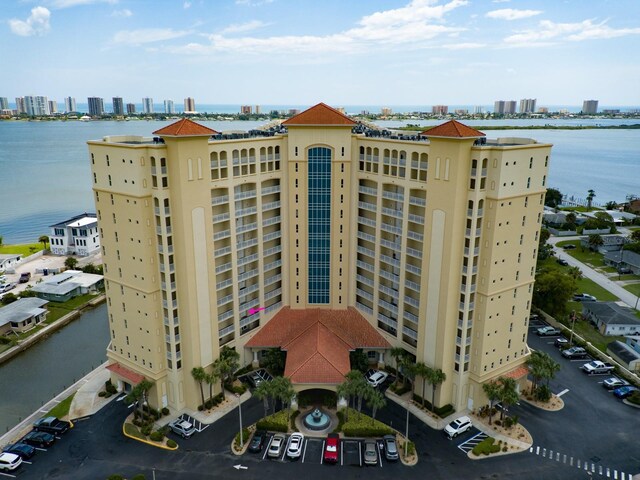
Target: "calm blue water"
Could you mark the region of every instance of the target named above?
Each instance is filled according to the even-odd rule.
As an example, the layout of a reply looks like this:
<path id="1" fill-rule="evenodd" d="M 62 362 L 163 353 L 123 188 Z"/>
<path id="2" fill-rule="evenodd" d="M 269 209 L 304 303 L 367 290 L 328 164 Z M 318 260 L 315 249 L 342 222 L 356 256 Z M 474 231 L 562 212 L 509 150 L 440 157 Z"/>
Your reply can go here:
<path id="1" fill-rule="evenodd" d="M 169 122 L 150 121 L 40 122 L 0 121 L 0 233 L 5 243 L 36 242 L 38 237 L 49 232 L 48 226 L 85 211 L 94 211 L 87 140 L 98 139 L 106 135 L 129 134 L 148 136 Z M 554 144 L 550 167 L 549 186 L 557 188 L 566 194 L 584 198 L 589 189 L 595 189 L 597 202 L 605 203 L 610 200 L 623 201 L 628 193 L 640 195 L 640 130 L 512 130 L 508 131 L 487 131 L 487 137 L 510 136 L 529 137 Z M 567 119 L 563 120 L 516 120 L 494 121 L 495 125 L 516 124 L 523 125 L 568 124 L 573 125 L 639 123 L 640 121 Z M 251 129 L 262 122 L 220 121 L 201 122 L 218 131 Z M 378 122 L 381 127 L 392 127 L 408 123 L 419 123 L 424 126 L 442 123 L 435 121 Z M 486 121 L 467 121 L 469 125 L 487 124 Z"/>

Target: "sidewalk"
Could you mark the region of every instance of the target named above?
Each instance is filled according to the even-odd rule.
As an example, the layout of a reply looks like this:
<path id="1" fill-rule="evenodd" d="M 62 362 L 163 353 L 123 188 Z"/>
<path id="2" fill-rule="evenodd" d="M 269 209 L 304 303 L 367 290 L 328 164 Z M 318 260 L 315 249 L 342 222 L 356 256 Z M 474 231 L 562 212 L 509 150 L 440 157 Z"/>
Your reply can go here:
<path id="1" fill-rule="evenodd" d="M 247 389 L 240 397 L 236 397 L 234 393 L 225 390 L 225 401 L 217 406 L 209 413 L 206 411 L 196 411 L 185 409 L 176 412 L 172 411 L 171 415 L 163 417 L 155 423 L 161 426 L 168 424 L 174 419 L 183 414 L 187 414 L 192 418 L 198 420 L 201 424 L 209 425 L 214 423 L 225 415 L 238 407 L 239 402 L 243 403 L 251 398 L 251 392 Z"/>
<path id="2" fill-rule="evenodd" d="M 468 415 L 468 410 L 456 412 L 445 418 L 436 418 L 411 402 L 412 393 L 408 392 L 400 396 L 387 389 L 385 392 L 385 396 L 397 404 L 407 409 L 421 421 L 431 428 L 438 430 L 443 430 L 447 424 L 462 415 Z"/>

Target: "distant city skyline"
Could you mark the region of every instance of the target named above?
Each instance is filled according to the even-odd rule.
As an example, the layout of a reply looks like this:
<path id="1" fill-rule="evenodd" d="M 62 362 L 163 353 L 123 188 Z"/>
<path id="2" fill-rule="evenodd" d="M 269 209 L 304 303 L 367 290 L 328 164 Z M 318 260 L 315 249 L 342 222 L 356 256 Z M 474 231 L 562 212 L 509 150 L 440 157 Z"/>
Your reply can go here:
<path id="1" fill-rule="evenodd" d="M 583 100 L 597 98 L 601 105 L 634 106 L 639 104 L 640 65 L 633 61 L 640 45 L 640 3 L 636 0 L 603 1 L 599 0 L 532 0 L 526 4 L 512 0 L 379 0 L 372 2 L 333 0 L 292 4 L 283 0 L 219 0 L 214 11 L 209 3 L 200 0 L 143 2 L 124 0 L 6 0 L 0 16 L 0 43 L 12 46 L 3 50 L 3 62 L 11 67 L 11 74 L 4 77 L 1 95 L 13 99 L 27 95 L 44 95 L 59 102 L 71 95 L 82 103 L 89 97 L 111 98 L 126 93 L 129 103 L 147 97 L 161 100 L 194 97 L 201 104 L 274 104 L 311 105 L 321 101 L 334 105 L 377 105 L 383 97 L 389 105 L 489 105 L 500 99 L 536 98 L 539 105 L 582 105 Z"/>

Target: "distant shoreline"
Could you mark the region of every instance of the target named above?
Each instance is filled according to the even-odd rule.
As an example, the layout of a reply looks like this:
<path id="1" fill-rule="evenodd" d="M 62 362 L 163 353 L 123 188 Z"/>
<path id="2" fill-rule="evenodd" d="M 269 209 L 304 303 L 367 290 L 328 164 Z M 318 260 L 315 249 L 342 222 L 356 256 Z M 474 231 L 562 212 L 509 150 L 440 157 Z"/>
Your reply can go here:
<path id="1" fill-rule="evenodd" d="M 511 126 L 506 125 L 504 126 L 497 125 L 473 126 L 474 129 L 482 131 L 483 130 L 574 130 L 597 129 L 640 129 L 640 124 L 618 125 L 581 125 L 577 126 L 573 125 L 550 125 Z M 417 125 L 407 125 L 405 126 L 392 128 L 395 130 L 418 131 L 425 131 L 425 127 Z M 434 127 L 428 127 L 427 130 Z"/>

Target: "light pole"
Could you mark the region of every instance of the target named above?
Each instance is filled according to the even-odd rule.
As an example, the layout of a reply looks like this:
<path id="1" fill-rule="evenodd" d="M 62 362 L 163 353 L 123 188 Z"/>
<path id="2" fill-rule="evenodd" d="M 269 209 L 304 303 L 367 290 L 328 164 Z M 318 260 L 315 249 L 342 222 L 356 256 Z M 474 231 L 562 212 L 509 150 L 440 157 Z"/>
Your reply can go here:
<path id="1" fill-rule="evenodd" d="M 570 336 L 569 345 L 572 346 L 572 341 L 574 332 L 574 328 L 575 324 L 576 316 L 575 310 L 573 310 L 571 314 L 571 329 Z"/>
<path id="2" fill-rule="evenodd" d="M 243 448 L 243 428 L 242 421 L 241 404 L 240 395 L 236 393 L 237 394 L 235 394 L 238 399 L 239 420 L 240 430 L 240 444 L 242 450 Z"/>
<path id="3" fill-rule="evenodd" d="M 405 438 L 405 455 L 407 455 L 408 439 L 409 419 L 409 401 L 407 401 L 406 406 L 406 419 Z"/>

